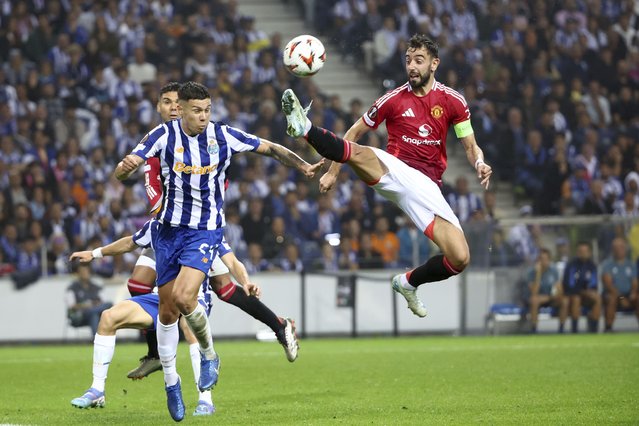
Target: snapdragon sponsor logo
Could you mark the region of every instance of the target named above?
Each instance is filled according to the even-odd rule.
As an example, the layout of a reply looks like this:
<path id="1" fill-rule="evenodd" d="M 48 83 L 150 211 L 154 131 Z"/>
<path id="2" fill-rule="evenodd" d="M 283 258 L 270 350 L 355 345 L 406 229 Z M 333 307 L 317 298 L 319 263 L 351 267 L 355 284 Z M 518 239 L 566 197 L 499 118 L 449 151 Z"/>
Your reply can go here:
<path id="1" fill-rule="evenodd" d="M 409 137 L 405 135 L 402 136 L 402 140 L 405 142 L 417 145 L 440 145 L 441 140 L 430 140 L 426 138 L 431 134 L 433 130 L 431 126 L 425 123 L 421 125 L 418 129 L 419 136 L 423 137 L 425 139 L 418 139 Z"/>
<path id="2" fill-rule="evenodd" d="M 402 140 L 405 142 L 410 143 L 416 145 L 439 145 L 441 144 L 441 140 L 437 140 L 419 139 L 409 137 L 405 135 L 402 135 Z"/>

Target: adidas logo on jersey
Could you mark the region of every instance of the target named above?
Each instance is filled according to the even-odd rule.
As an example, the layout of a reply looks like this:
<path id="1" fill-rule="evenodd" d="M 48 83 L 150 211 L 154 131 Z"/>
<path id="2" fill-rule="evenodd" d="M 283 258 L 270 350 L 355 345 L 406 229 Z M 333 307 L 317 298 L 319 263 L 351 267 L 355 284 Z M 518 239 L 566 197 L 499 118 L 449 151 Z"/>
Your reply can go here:
<path id="1" fill-rule="evenodd" d="M 413 108 L 409 108 L 401 115 L 404 117 L 415 117 L 415 115 L 412 109 Z"/>

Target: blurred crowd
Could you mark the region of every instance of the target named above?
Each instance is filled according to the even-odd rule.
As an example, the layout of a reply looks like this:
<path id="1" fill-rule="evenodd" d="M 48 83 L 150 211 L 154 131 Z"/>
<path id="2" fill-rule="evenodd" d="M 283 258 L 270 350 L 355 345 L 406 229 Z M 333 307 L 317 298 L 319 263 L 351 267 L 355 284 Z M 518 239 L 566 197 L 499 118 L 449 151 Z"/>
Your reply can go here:
<path id="1" fill-rule="evenodd" d="M 0 3 L 0 273 L 12 273 L 21 286 L 43 275 L 69 272 L 67 257 L 71 251 L 99 246 L 135 231 L 149 217 L 142 176 L 138 175 L 123 184 L 111 176 L 116 163 L 160 120 L 155 108 L 160 87 L 171 81 L 195 80 L 211 88 L 213 118 L 289 147 L 309 161 L 318 158 L 312 150 L 287 138 L 279 101 L 282 90 L 293 86 L 304 105 L 313 99 L 310 115 L 314 123 L 341 134 L 369 108 L 356 99 L 344 106 L 338 96 L 325 96 L 311 80 L 294 78 L 283 68 L 280 59 L 284 41 L 279 34 L 264 34 L 253 17 L 239 14 L 236 0 L 61 0 Z M 464 93 L 471 109 L 478 140 L 501 180 L 514 182 L 513 191 L 534 202 L 534 214 L 610 213 L 639 216 L 639 150 L 637 140 L 639 57 L 635 3 L 614 1 L 456 1 L 328 0 L 298 2 L 313 13 L 317 31 L 336 40 L 346 60 L 357 64 L 372 52 L 372 74 L 388 87 L 402 83 L 405 40 L 417 30 L 433 36 L 441 45 L 442 64 L 437 78 Z M 432 246 L 394 206 L 379 198 L 344 167 L 334 191 L 319 195 L 317 184 L 269 159 L 248 155 L 234 158 L 226 197 L 227 239 L 249 271 L 319 269 L 330 271 L 409 266 L 425 260 Z M 494 193 L 472 194 L 464 177 L 443 189 L 461 221 L 470 226 L 497 219 Z M 93 272 L 105 277 L 129 272 L 136 258 L 132 255 L 97 261 Z M 371 131 L 361 143 L 384 147 L 384 136 Z"/>
<path id="2" fill-rule="evenodd" d="M 639 215 L 639 20 L 639 2 L 619 0 L 573 0 L 559 1 L 537 0 L 327 0 L 302 2 L 314 10 L 310 15 L 320 31 L 339 45 L 344 59 L 369 69 L 388 89 L 405 81 L 404 60 L 407 39 L 415 32 L 427 33 L 440 44 L 441 64 L 436 75 L 439 80 L 463 93 L 470 107 L 477 138 L 500 180 L 513 183 L 513 190 L 520 201 L 530 201 L 537 215 L 614 214 L 625 216 Z"/>

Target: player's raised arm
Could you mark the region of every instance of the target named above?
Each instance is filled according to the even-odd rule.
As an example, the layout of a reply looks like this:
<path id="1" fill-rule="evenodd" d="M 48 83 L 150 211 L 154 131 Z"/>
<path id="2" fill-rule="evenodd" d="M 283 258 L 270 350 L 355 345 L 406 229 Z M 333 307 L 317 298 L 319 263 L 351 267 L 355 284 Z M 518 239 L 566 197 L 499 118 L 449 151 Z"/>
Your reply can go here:
<path id="1" fill-rule="evenodd" d="M 469 163 L 474 166 L 481 184 L 486 189 L 488 189 L 490 178 L 492 174 L 492 168 L 484 162 L 484 157 L 483 152 L 477 143 L 473 132 L 471 134 L 461 137 L 460 139 L 464 146 Z"/>
<path id="2" fill-rule="evenodd" d="M 144 159 L 134 154 L 128 154 L 122 161 L 118 163 L 114 173 L 118 180 L 125 180 L 134 172 L 144 163 Z"/>
<path id="3" fill-rule="evenodd" d="M 323 159 L 312 165 L 308 163 L 296 154 L 283 146 L 264 139 L 260 139 L 260 144 L 254 152 L 274 158 L 284 165 L 290 167 L 295 168 L 303 173 L 309 178 L 314 177 L 315 173 L 319 170 L 324 163 Z"/>
<path id="4" fill-rule="evenodd" d="M 328 170 L 320 179 L 320 192 L 324 193 L 332 189 L 337 179 L 338 175 L 343 163 L 335 162 L 331 162 Z M 370 127 L 366 124 L 362 118 L 358 120 L 352 125 L 344 135 L 344 139 L 352 142 L 356 142 L 366 133 L 370 130 Z"/>
<path id="5" fill-rule="evenodd" d="M 128 236 L 122 238 L 103 247 L 99 247 L 91 251 L 85 251 L 75 252 L 70 255 L 69 261 L 78 260 L 82 263 L 86 263 L 90 262 L 94 259 L 106 256 L 115 256 L 121 254 L 130 252 L 139 247 L 133 240 L 133 236 Z"/>
<path id="6" fill-rule="evenodd" d="M 220 257 L 221 261 L 227 266 L 231 274 L 243 288 L 245 293 L 248 295 L 253 295 L 259 298 L 261 294 L 261 290 L 259 286 L 250 282 L 250 278 L 246 269 L 242 262 L 239 261 L 233 252 L 229 252 Z"/>

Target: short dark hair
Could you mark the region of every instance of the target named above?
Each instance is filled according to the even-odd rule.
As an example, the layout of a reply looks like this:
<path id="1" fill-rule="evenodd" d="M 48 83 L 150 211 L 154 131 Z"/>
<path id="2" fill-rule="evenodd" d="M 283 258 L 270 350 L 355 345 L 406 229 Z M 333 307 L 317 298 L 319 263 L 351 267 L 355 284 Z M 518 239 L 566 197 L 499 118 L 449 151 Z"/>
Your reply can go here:
<path id="1" fill-rule="evenodd" d="M 178 99 L 180 100 L 187 101 L 193 99 L 200 100 L 205 99 L 209 99 L 210 95 L 208 89 L 202 84 L 190 81 L 181 85 L 178 90 Z"/>
<path id="2" fill-rule="evenodd" d="M 438 52 L 439 48 L 436 42 L 435 42 L 425 35 L 417 33 L 412 36 L 408 42 L 408 49 L 414 49 L 425 48 L 433 58 L 439 58 Z"/>
<path id="3" fill-rule="evenodd" d="M 178 92 L 181 86 L 181 84 L 177 82 L 169 82 L 160 89 L 159 95 L 160 97 L 164 94 L 168 92 Z"/>

